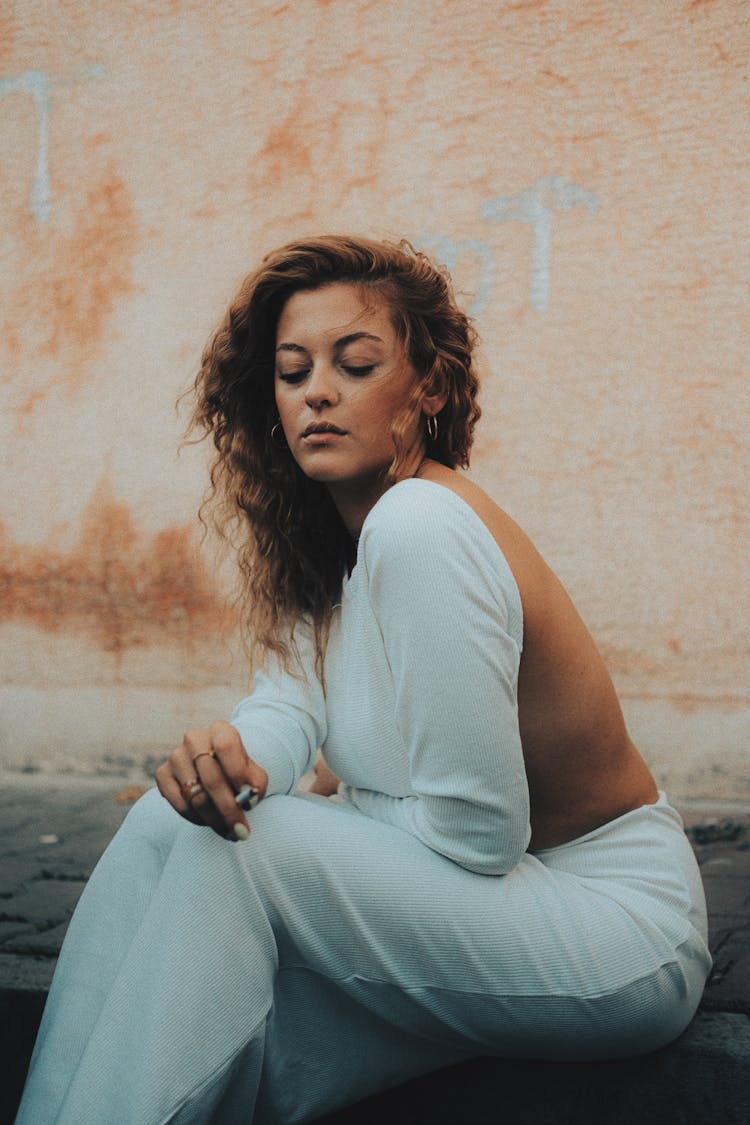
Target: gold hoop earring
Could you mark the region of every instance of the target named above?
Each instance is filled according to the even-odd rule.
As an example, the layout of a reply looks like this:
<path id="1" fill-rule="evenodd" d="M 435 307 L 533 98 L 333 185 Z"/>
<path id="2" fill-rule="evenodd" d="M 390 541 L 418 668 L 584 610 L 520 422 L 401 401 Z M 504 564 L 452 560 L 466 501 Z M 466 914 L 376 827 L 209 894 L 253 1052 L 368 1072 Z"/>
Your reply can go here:
<path id="1" fill-rule="evenodd" d="M 270 435 L 272 443 L 279 449 L 284 449 L 288 448 L 285 438 L 282 437 L 282 441 L 280 443 L 277 438 L 277 432 L 281 427 L 280 419 L 271 427 Z"/>
<path id="2" fill-rule="evenodd" d="M 427 416 L 426 425 L 427 433 L 429 438 L 432 442 L 436 442 L 438 437 L 438 424 L 436 415 Z"/>

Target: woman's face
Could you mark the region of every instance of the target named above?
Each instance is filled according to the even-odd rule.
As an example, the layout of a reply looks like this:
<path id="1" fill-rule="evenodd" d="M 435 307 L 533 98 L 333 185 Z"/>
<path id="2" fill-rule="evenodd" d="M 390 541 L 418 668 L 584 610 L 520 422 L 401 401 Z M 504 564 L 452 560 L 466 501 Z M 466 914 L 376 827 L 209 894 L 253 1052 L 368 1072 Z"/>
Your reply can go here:
<path id="1" fill-rule="evenodd" d="M 327 485 L 347 527 L 356 533 L 371 507 L 385 490 L 384 474 L 393 460 L 392 424 L 405 408 L 418 380 L 393 325 L 387 301 L 376 292 L 348 283 L 335 283 L 319 289 L 294 293 L 287 301 L 278 320 L 276 346 L 275 397 L 284 434 L 293 457 L 306 475 Z M 415 411 L 405 438 L 414 472 L 422 457 L 424 444 L 421 414 Z"/>

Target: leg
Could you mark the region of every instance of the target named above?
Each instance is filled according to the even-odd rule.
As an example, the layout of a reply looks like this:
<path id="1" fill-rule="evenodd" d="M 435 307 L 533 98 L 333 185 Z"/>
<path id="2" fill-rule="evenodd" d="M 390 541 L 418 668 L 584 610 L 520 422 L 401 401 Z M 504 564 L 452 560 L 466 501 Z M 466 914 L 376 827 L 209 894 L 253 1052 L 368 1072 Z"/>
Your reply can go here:
<path id="1" fill-rule="evenodd" d="M 258 1122 L 303 1121 L 383 1087 L 474 1053 L 567 1058 L 639 1053 L 663 1044 L 679 1032 L 691 1016 L 706 972 L 698 946 L 690 982 L 691 952 L 680 956 L 648 917 L 648 902 L 641 904 L 641 915 L 607 896 L 592 869 L 589 879 L 562 869 L 554 870 L 529 855 L 510 876 L 495 880 L 463 871 L 403 833 L 331 804 L 283 798 L 258 809 L 252 838 L 244 848 L 277 938 L 280 964 L 258 1108 Z"/>
<path id="2" fill-rule="evenodd" d="M 400 831 L 323 800 L 273 796 L 253 811 L 251 840 L 235 846 L 181 822 L 155 793 L 137 805 L 89 884 L 61 961 L 39 1057 L 19 1123 L 53 1119 L 60 1103 L 59 1125 L 219 1121 L 223 1124 L 305 1120 L 377 1089 L 474 1053 L 569 1057 L 644 1051 L 664 1040 L 664 1026 L 650 1026 L 654 1013 L 689 1003 L 668 942 L 588 881 L 527 856 L 510 876 L 494 879 L 465 872 Z M 74 1051 L 65 1058 L 70 992 L 85 986 Z"/>
<path id="3" fill-rule="evenodd" d="M 284 926 L 273 904 L 284 898 L 287 876 L 291 882 L 289 909 L 303 926 L 311 892 L 317 900 L 326 890 L 310 883 L 309 857 L 332 818 L 344 830 L 342 841 L 349 852 L 356 847 L 356 831 L 370 823 L 335 810 L 332 804 L 280 797 L 265 802 L 261 818 L 254 812 L 252 846 L 232 845 L 181 821 L 154 791 L 139 802 L 101 860 L 84 893 L 66 939 L 40 1033 L 18 1125 L 55 1120 L 62 1125 L 149 1124 L 159 1121 L 202 1123 L 213 1119 L 226 1125 L 252 1122 L 257 1091 L 262 1085 L 266 1107 L 257 1116 L 270 1122 L 308 1118 L 313 1107 L 353 1100 L 372 1090 L 463 1056 L 398 1032 L 389 1020 L 372 1016 L 333 982 L 292 962 L 279 974 L 275 925 Z M 347 1087 L 339 1070 L 341 1052 L 351 1053 L 352 1035 L 367 1045 L 368 1060 Z"/>
<path id="4" fill-rule="evenodd" d="M 154 790 L 133 809 L 92 875 L 69 928 L 42 1024 L 18 1121 L 41 1125 L 45 1122 L 138 1125 L 165 1120 L 206 1121 L 222 1093 L 227 1069 L 249 1043 L 247 1063 L 242 1072 L 250 1096 L 242 1120 L 250 1120 L 262 1062 L 265 1017 L 271 1004 L 276 957 L 274 937 L 242 864 L 237 865 L 234 846 L 181 820 Z M 228 971 L 241 947 L 251 981 L 240 1004 L 240 985 Z"/>

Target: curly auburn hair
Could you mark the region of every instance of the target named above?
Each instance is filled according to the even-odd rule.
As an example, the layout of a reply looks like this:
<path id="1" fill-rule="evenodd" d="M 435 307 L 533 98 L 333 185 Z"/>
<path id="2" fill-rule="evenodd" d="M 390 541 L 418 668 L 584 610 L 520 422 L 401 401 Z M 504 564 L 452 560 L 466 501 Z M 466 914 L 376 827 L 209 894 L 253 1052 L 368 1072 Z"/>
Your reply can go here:
<path id="1" fill-rule="evenodd" d="M 212 437 L 216 452 L 210 468 L 210 488 L 200 512 L 213 508 L 213 522 L 223 539 L 237 549 L 240 572 L 243 631 L 251 660 L 274 653 L 288 670 L 292 653 L 298 657 L 293 628 L 303 617 L 313 624 L 317 674 L 321 677 L 331 612 L 341 593 L 343 577 L 352 561 L 353 543 L 324 484 L 306 478 L 286 448 L 273 440 L 272 430 L 278 420 L 274 392 L 276 333 L 279 316 L 291 294 L 342 282 L 364 287 L 385 299 L 406 354 L 419 379 L 405 413 L 392 426 L 394 456 L 385 479 L 386 487 L 398 480 L 408 454 L 403 437 L 422 400 L 436 384 L 447 389 L 447 402 L 440 412 L 437 439 L 425 435 L 426 455 L 452 468 L 468 466 L 474 427 L 479 417 L 478 380 L 471 361 L 476 336 L 467 316 L 456 305 L 448 275 L 404 240 L 398 244 L 344 236 L 325 236 L 287 244 L 264 258 L 259 268 L 246 277 L 206 347 L 193 389 L 195 402 L 189 430 Z"/>

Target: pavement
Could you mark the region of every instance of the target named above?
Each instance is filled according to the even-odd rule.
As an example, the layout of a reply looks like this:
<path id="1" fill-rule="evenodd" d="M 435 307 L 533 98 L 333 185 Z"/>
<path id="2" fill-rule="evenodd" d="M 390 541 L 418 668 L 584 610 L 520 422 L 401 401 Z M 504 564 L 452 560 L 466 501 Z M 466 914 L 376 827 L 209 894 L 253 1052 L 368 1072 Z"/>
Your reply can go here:
<path id="1" fill-rule="evenodd" d="M 709 909 L 711 947 L 715 964 L 697 1018 L 682 1038 L 663 1051 L 638 1059 L 603 1063 L 549 1063 L 479 1059 L 419 1080 L 328 1118 L 330 1125 L 364 1125 L 390 1119 L 390 1125 L 437 1125 L 465 1121 L 480 1125 L 505 1119 L 530 1125 L 648 1125 L 652 1121 L 664 1125 L 747 1125 L 750 1120 L 750 803 L 677 802 L 701 867 Z M 72 911 L 99 856 L 148 782 L 136 775 L 129 777 L 5 773 L 0 790 L 0 1034 L 5 1080 L 0 1086 L 0 1125 L 12 1122 L 55 963 Z"/>

